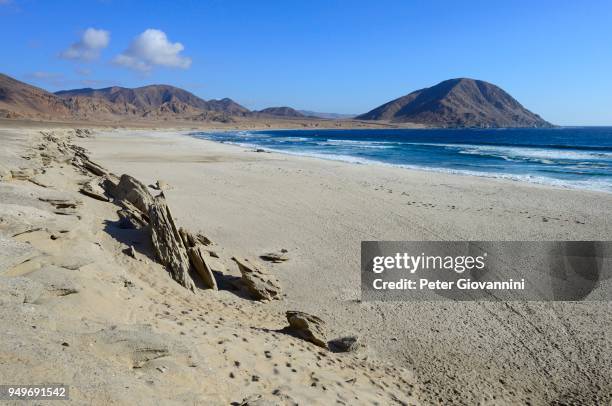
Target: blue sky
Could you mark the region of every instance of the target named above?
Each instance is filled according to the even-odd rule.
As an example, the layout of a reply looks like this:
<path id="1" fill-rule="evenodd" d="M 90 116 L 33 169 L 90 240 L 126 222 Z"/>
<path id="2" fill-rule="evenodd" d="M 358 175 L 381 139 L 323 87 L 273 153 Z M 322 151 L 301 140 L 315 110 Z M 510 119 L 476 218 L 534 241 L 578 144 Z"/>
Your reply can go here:
<path id="1" fill-rule="evenodd" d="M 128 1 L 107 0 L 89 1 L 0 0 L 1 72 L 51 90 L 82 87 L 103 87 L 115 84 L 130 87 L 156 83 L 170 84 L 185 88 L 206 99 L 230 97 L 250 108 L 286 105 L 301 109 L 342 113 L 361 113 L 402 94 L 455 77 L 472 77 L 500 85 L 529 109 L 560 125 L 612 125 L 612 2 L 608 1 L 378 1 Z"/>

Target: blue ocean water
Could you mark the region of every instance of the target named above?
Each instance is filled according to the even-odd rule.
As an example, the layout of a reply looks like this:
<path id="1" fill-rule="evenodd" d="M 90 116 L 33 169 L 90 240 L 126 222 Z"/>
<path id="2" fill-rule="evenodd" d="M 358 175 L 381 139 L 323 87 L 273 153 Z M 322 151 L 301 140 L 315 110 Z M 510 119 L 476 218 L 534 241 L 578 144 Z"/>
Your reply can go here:
<path id="1" fill-rule="evenodd" d="M 495 177 L 575 188 L 612 192 L 612 127 L 565 127 L 548 129 L 393 129 L 333 130 L 280 130 L 209 132 L 192 133 L 195 137 L 221 142 L 285 153 L 364 164 L 391 165 L 413 169 L 436 171 L 477 176 Z"/>

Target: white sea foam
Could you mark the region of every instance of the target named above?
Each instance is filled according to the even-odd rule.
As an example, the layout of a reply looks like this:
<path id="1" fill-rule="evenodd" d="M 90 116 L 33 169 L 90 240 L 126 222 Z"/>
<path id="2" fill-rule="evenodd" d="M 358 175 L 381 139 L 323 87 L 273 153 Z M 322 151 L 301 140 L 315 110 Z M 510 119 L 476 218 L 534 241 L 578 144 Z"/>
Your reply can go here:
<path id="1" fill-rule="evenodd" d="M 396 167 L 414 170 L 501 179 L 570 188 L 585 189 L 612 193 L 612 183 L 608 180 L 571 180 L 525 174 L 513 174 L 501 172 L 491 172 L 405 164 L 395 164 L 343 154 L 303 151 L 291 151 L 267 147 L 245 140 L 245 142 L 229 141 L 223 142 L 247 148 L 256 148 L 284 154 L 345 162 L 354 164 Z M 474 155 L 489 156 L 494 155 L 506 160 L 529 159 L 547 164 L 554 164 L 556 160 L 577 160 L 573 164 L 588 168 L 593 166 L 594 162 L 584 162 L 579 160 L 601 160 L 612 159 L 612 153 L 605 153 L 582 151 L 571 151 L 537 148 L 484 146 L 467 144 L 404 143 L 412 145 L 424 145 L 456 149 L 458 153 Z M 389 148 L 390 146 L 384 144 L 399 144 L 396 142 L 374 141 L 336 140 L 328 140 L 317 144 L 321 146 L 329 145 L 330 147 L 349 146 L 361 148 L 376 147 Z M 609 166 L 602 162 L 602 169 Z M 302 141 L 313 141 L 311 137 Z M 241 135 L 244 138 L 256 138 Z M 249 135 L 253 134 L 245 131 Z"/>

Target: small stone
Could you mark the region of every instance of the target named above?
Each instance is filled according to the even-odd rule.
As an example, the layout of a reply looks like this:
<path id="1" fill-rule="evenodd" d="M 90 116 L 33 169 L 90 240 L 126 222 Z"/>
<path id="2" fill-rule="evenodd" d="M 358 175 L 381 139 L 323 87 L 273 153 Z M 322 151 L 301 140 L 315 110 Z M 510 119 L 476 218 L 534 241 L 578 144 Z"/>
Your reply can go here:
<path id="1" fill-rule="evenodd" d="M 242 276 L 241 280 L 243 284 L 254 298 L 258 300 L 267 300 L 280 299 L 281 295 L 281 288 L 278 279 L 264 268 L 257 264 L 245 258 L 238 258 L 234 257 L 232 258 L 237 264 Z"/>
<path id="2" fill-rule="evenodd" d="M 325 330 L 325 323 L 322 319 L 304 312 L 296 311 L 287 311 L 286 315 L 289 325 L 288 330 L 295 335 L 318 346 L 325 348 L 328 348 Z"/>
<path id="3" fill-rule="evenodd" d="M 266 253 L 260 256 L 261 259 L 270 262 L 277 263 L 281 263 L 287 261 L 289 258 L 281 252 L 282 253 L 269 252 L 271 253 Z"/>

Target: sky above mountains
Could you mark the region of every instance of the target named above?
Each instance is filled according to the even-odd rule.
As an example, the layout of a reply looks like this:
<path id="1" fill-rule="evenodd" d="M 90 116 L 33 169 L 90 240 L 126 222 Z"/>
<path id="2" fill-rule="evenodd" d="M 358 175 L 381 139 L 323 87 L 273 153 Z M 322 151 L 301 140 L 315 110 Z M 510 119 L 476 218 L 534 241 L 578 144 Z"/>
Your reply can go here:
<path id="1" fill-rule="evenodd" d="M 252 109 L 284 105 L 300 109 L 346 113 L 362 113 L 389 100 L 449 78 L 471 77 L 497 84 L 542 118 L 560 125 L 612 125 L 612 4 L 608 1 L 524 1 L 504 2 L 470 1 L 241 1 L 120 1 L 116 0 L 68 1 L 0 0 L 1 72 L 49 90 L 118 85 L 130 87 L 163 83 L 182 87 L 206 99 L 229 97 Z"/>

